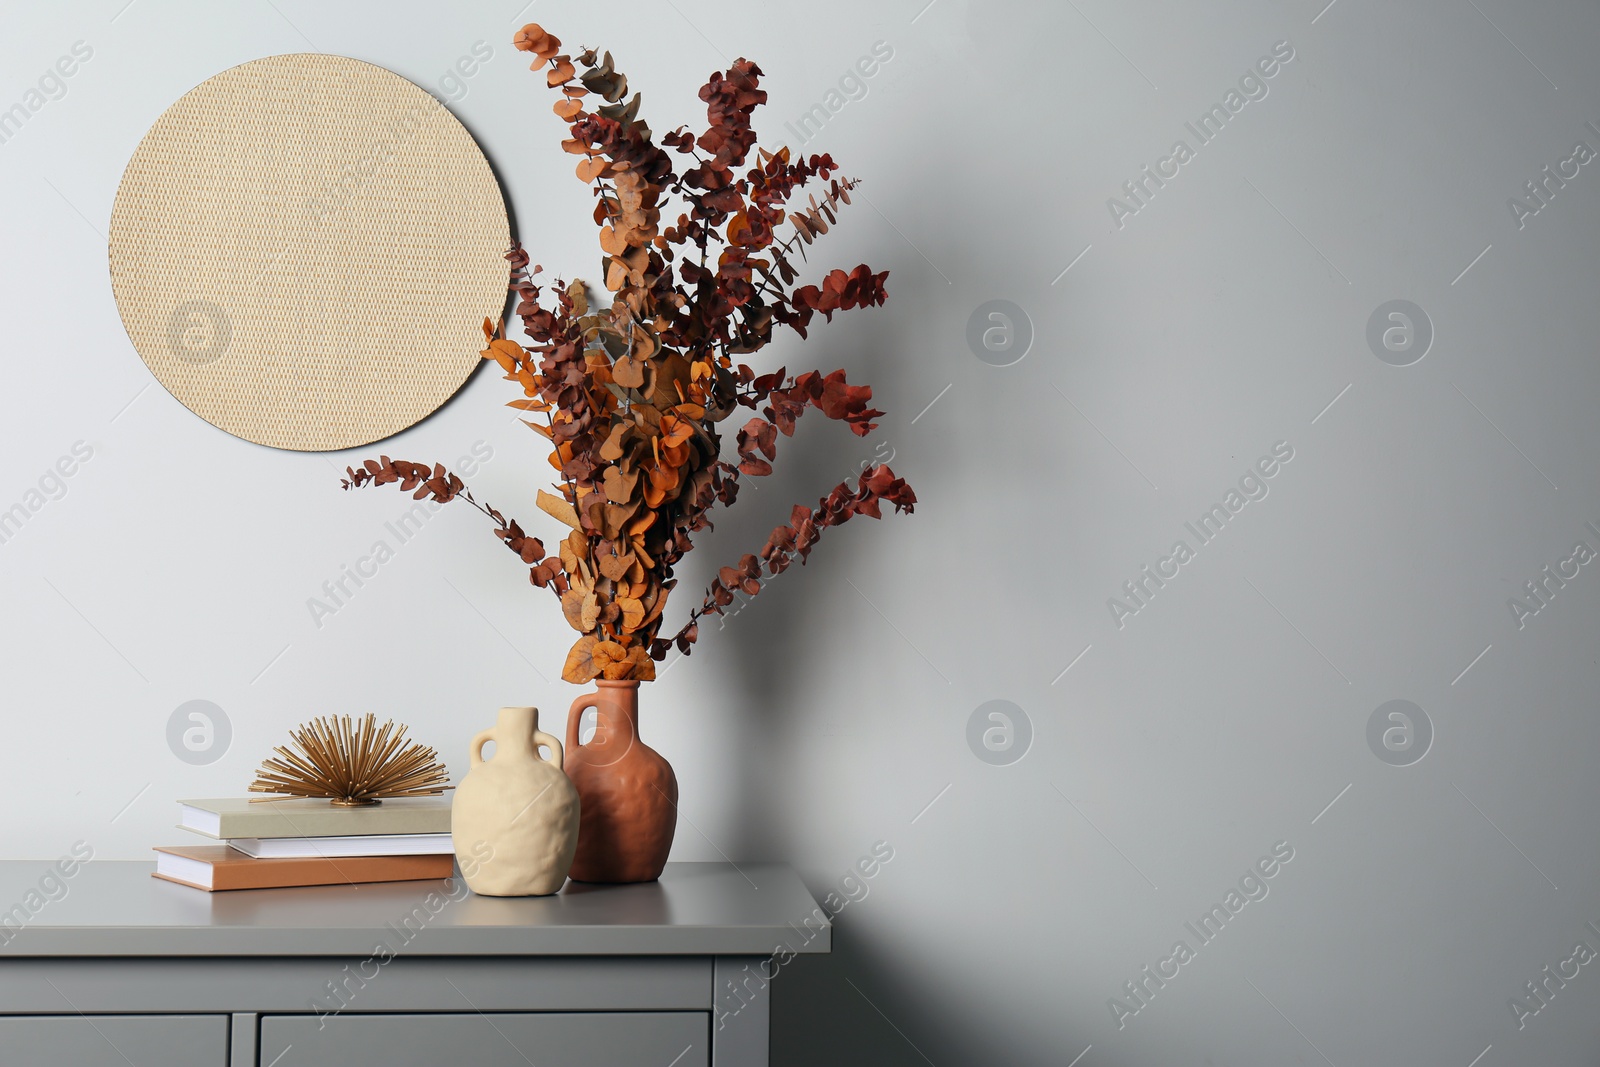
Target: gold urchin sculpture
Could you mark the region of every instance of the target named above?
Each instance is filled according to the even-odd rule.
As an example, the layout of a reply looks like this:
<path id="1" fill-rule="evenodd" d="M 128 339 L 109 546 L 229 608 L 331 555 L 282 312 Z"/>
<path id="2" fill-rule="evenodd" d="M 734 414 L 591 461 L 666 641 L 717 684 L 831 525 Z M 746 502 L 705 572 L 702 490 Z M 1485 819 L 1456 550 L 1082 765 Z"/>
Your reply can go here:
<path id="1" fill-rule="evenodd" d="M 448 773 L 433 749 L 408 741 L 404 725 L 396 729 L 392 720 L 377 728 L 374 714 L 368 713 L 357 727 L 348 715 L 317 718 L 290 731 L 298 753 L 277 745 L 274 750 L 281 758 L 264 759 L 256 780 L 248 787 L 250 791 L 329 799 L 334 806 L 376 805 L 386 798 L 439 795 L 449 788 Z M 275 798 L 257 798 L 254 803 Z"/>

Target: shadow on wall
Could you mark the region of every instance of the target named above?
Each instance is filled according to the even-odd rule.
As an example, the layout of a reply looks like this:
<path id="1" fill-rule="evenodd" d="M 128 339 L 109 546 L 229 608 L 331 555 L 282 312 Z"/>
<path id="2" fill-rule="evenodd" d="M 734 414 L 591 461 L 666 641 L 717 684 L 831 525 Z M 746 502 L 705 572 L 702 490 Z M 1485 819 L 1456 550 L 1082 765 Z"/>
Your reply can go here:
<path id="1" fill-rule="evenodd" d="M 712 619 L 703 628 L 703 639 L 724 640 L 731 672 L 721 684 L 729 707 L 727 747 L 740 755 L 730 766 L 734 819 L 725 846 L 732 857 L 782 861 L 794 864 L 818 901 L 824 899 L 837 875 L 832 858 L 805 855 L 804 813 L 822 811 L 802 802 L 810 789 L 827 790 L 838 767 L 796 760 L 818 748 L 804 733 L 817 729 L 806 704 L 832 693 L 829 665 L 817 650 L 837 648 L 837 638 L 817 622 L 832 619 L 850 627 L 853 647 L 869 657 L 879 642 L 899 640 L 845 582 L 861 558 L 875 555 L 874 538 L 911 535 L 925 508 L 936 509 L 946 480 L 924 476 L 922 486 L 904 463 L 912 457 L 899 449 L 890 464 L 917 489 L 920 499 L 916 516 L 888 514 L 877 522 L 862 517 L 827 533 L 804 568 L 796 564 L 730 617 L 720 633 Z M 700 566 L 708 573 L 746 551 L 757 551 L 774 525 L 786 521 L 792 504 L 812 504 L 843 479 L 853 483 L 865 461 L 883 461 L 890 445 L 900 449 L 916 410 L 904 407 L 929 390 L 927 375 L 912 368 L 920 343 L 910 326 L 928 307 L 911 287 L 943 283 L 880 223 L 884 241 L 863 257 L 877 269 L 891 268 L 889 305 L 819 329 L 789 362 L 790 370 L 847 368 L 850 378 L 874 386 L 874 405 L 890 409 L 876 431 L 862 438 L 812 412 L 794 438 L 780 438 L 774 476 L 746 480 L 738 511 L 728 513 Z M 902 992 L 885 1011 L 918 1035 L 938 1034 L 944 1027 L 926 999 L 903 994 L 920 983 L 886 954 L 868 955 L 837 926 L 853 921 L 846 911 L 837 920 L 833 955 L 797 957 L 784 964 L 774 981 L 772 1054 L 774 1065 L 855 1064 L 922 1064 L 927 1061 L 852 987 Z M 818 254 L 812 272 L 850 265 Z M 879 221 L 866 209 L 859 221 L 868 230 Z M 879 705 L 881 715 L 900 716 L 905 710 Z M 953 336 L 954 348 L 965 351 L 961 336 Z M 958 1024 L 940 1037 L 957 1038 Z"/>
<path id="2" fill-rule="evenodd" d="M 813 504 L 839 481 L 859 475 L 861 461 L 893 454 L 891 465 L 919 494 L 918 514 L 859 520 L 827 533 L 806 567 L 794 566 L 718 629 L 715 619 L 703 625 L 703 640 L 725 644 L 729 672 L 717 681 L 726 705 L 732 818 L 723 846 L 734 858 L 790 862 L 821 901 L 838 875 L 837 854 L 859 843 L 838 840 L 844 829 L 806 823 L 831 811 L 806 799 L 836 789 L 839 769 L 817 758 L 815 702 L 847 700 L 871 714 L 899 720 L 911 711 L 863 693 L 839 694 L 820 650 L 838 650 L 837 627 L 848 626 L 850 655 L 874 656 L 909 671 L 897 637 L 844 579 L 860 579 L 862 559 L 885 560 L 881 537 L 899 537 L 903 559 L 929 559 L 932 551 L 909 541 L 932 514 L 956 510 L 963 499 L 957 455 L 970 426 L 1003 426 L 1035 365 L 1009 371 L 974 356 L 965 333 L 969 313 L 984 301 L 1004 296 L 1044 308 L 1050 275 L 1022 283 L 1026 267 L 1007 268 L 997 281 L 971 265 L 987 263 L 989 251 L 963 229 L 928 232 L 932 217 L 893 195 L 909 176 L 939 166 L 939 141 L 917 136 L 931 116 L 901 131 L 868 171 L 845 170 L 866 180 L 862 190 L 893 222 L 860 198 L 850 207 L 850 253 L 822 237 L 802 275 L 807 282 L 861 259 L 889 273 L 887 306 L 818 324 L 809 342 L 777 344 L 759 356 L 761 371 L 785 362 L 791 371 L 847 369 L 851 380 L 874 386 L 874 405 L 889 411 L 865 439 L 811 412 L 795 438 L 780 438 L 774 476 L 746 480 L 737 509 L 718 518 L 718 529 L 684 574 L 683 590 L 697 600 L 714 569 L 758 548 L 795 503 Z M 988 1029 L 971 1015 L 984 1010 L 981 995 L 953 1004 L 957 975 L 920 973 L 886 936 L 862 936 L 851 927 L 881 921 L 846 908 L 836 919 L 833 954 L 790 959 L 773 980 L 772 1062 L 778 1067 L 836 1064 L 913 1065 L 980 1060 L 955 1056 Z M 971 708 L 926 708 L 950 735 L 934 742 L 966 751 L 961 726 Z M 872 824 L 902 818 L 898 812 L 865 812 Z M 897 565 L 884 582 L 905 582 L 910 568 Z M 913 846 L 924 852 L 944 848 L 932 835 Z M 910 424 L 937 395 L 944 398 L 915 426 Z M 838 844 L 827 856 L 817 855 L 818 839 Z M 891 692 L 899 680 L 885 676 L 880 692 Z M 976 45 L 1000 44 L 969 32 Z M 830 150 L 824 135 L 815 150 Z"/>
<path id="3" fill-rule="evenodd" d="M 731 856 L 804 864 L 790 832 L 796 799 L 773 788 L 776 769 L 805 749 L 796 736 L 809 725 L 800 701 L 825 681 L 827 667 L 811 649 L 819 642 L 816 620 L 830 610 L 851 610 L 854 593 L 844 581 L 853 557 L 872 551 L 869 538 L 907 532 L 899 527 L 918 518 L 889 512 L 880 521 L 862 517 L 826 532 L 804 567 L 797 562 L 729 617 L 720 633 L 715 618 L 702 623 L 702 640 L 723 640 L 735 674 L 726 681 L 726 698 L 735 709 L 729 748 L 742 754 L 735 766 L 738 813 L 728 845 Z M 717 538 L 700 564 L 707 579 L 717 566 L 733 564 L 743 552 L 758 552 L 773 528 L 787 521 L 793 504 L 813 505 L 842 480 L 854 484 L 863 462 L 888 453 L 873 451 L 914 414 L 892 410 L 864 439 L 813 411 L 802 417 L 795 438 L 780 437 L 773 476 L 743 479 L 738 511 L 726 514 L 727 536 Z M 824 323 L 789 362 L 790 371 L 847 369 L 850 380 L 872 384 L 877 407 L 884 397 L 915 394 L 904 373 L 909 353 L 897 350 L 892 290 L 887 308 L 852 312 L 830 325 Z M 850 619 L 870 642 L 882 627 L 862 603 L 862 617 Z M 812 775 L 810 768 L 790 768 L 797 774 L 776 774 L 778 780 Z M 835 261 L 817 255 L 813 273 L 820 274 Z M 847 317 L 856 318 L 847 340 L 838 339 Z M 866 227 L 873 221 L 863 212 L 860 221 Z M 704 589 L 687 585 L 698 599 Z"/>
<path id="4" fill-rule="evenodd" d="M 923 1037 L 920 1049 L 894 1028 L 850 982 L 864 990 L 895 988 L 899 980 L 886 959 L 864 956 L 859 949 L 844 951 L 836 934 L 834 952 L 826 956 L 800 956 L 784 967 L 776 981 L 778 995 L 774 998 L 771 1034 L 771 1062 L 774 1067 L 814 1067 L 818 1064 L 871 1064 L 875 1067 L 925 1067 L 942 1049 L 948 1054 L 948 1045 L 928 1043 L 927 1036 L 939 1029 L 932 1020 L 918 1020 L 915 1029 Z M 904 996 L 892 1004 L 879 1000 L 879 1007 L 895 1018 L 915 1013 L 916 1008 Z"/>

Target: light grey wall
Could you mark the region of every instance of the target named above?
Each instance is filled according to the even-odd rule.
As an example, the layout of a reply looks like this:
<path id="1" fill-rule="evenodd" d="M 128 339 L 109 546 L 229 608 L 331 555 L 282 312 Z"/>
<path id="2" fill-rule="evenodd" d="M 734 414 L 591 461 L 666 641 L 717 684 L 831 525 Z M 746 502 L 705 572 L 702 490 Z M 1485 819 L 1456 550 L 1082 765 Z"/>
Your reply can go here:
<path id="1" fill-rule="evenodd" d="M 781 1064 L 1591 1064 L 1600 978 L 1574 945 L 1600 950 L 1595 809 L 1597 567 L 1574 562 L 1546 606 L 1519 619 L 1508 599 L 1600 538 L 1594 273 L 1600 164 L 1585 165 L 1520 221 L 1508 202 L 1581 143 L 1600 151 L 1599 13 L 1592 4 L 1461 0 L 1147 3 L 926 0 L 788 5 L 505 3 L 10 3 L 0 38 L 0 108 L 81 40 L 94 54 L 0 151 L 5 386 L 0 392 L 0 508 L 18 502 L 80 440 L 94 454 L 0 551 L 9 856 L 53 857 L 83 838 L 103 857 L 135 857 L 172 840 L 175 797 L 238 793 L 286 727 L 314 713 L 374 711 L 399 718 L 455 761 L 501 703 L 538 702 L 556 727 L 578 689 L 553 681 L 571 635 L 471 511 L 444 510 L 320 629 L 306 601 L 386 533 L 403 497 L 341 494 L 329 459 L 251 447 L 209 427 L 155 386 L 122 332 L 106 276 L 104 233 L 123 164 L 158 113 L 206 76 L 256 56 L 315 48 L 378 62 L 430 88 L 481 39 L 494 54 L 453 105 L 506 179 L 524 241 L 551 270 L 591 273 L 600 253 L 544 90 L 508 41 L 523 20 L 615 53 L 659 131 L 704 119 L 694 91 L 707 72 L 742 53 L 765 67 L 774 141 L 881 40 L 894 55 L 804 148 L 835 153 L 864 193 L 813 262 L 890 268 L 890 304 L 772 346 L 767 364 L 849 369 L 890 413 L 873 439 L 806 424 L 779 467 L 690 559 L 686 590 L 864 461 L 889 454 L 922 498 L 916 514 L 843 529 L 646 691 L 644 733 L 678 768 L 684 803 L 675 858 L 792 861 L 821 896 L 882 840 L 895 856 L 839 914 L 835 955 L 787 965 L 775 983 Z M 480 440 L 494 449 L 474 488 L 531 525 L 544 450 L 509 423 L 504 383 L 481 373 L 442 414 L 381 447 L 392 455 L 453 461 Z M 192 699 L 221 707 L 232 731 L 196 766 L 169 749 L 168 720 Z M 1186 129 L 1276 47 L 1293 53 L 1207 144 Z M 1186 528 L 1276 448 L 1288 454 L 1208 544 Z M 1283 862 L 1208 944 L 1187 929 L 1276 847 Z M 1131 616 L 1107 604 L 1182 539 L 1194 554 Z M 1028 352 L 969 347 L 969 317 L 1003 299 Z M 1182 138 L 1195 154 L 1140 206 L 1121 191 Z M 1369 345 L 1369 318 L 1411 301 L 1409 351 Z M 1123 990 L 1182 941 L 1194 955 L 1142 1003 Z"/>

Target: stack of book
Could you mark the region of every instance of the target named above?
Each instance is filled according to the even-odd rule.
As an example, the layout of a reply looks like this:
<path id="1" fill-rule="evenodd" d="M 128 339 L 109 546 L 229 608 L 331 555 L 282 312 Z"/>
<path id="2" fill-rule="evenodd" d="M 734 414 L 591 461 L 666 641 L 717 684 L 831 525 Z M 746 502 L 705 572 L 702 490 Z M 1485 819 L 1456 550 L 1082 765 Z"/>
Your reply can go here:
<path id="1" fill-rule="evenodd" d="M 366 807 L 337 807 L 325 799 L 296 798 L 267 801 L 240 799 L 205 799 L 181 801 L 180 826 L 220 843 L 158 848 L 155 877 L 210 891 L 448 878 L 453 872 L 449 797 L 394 798 Z"/>

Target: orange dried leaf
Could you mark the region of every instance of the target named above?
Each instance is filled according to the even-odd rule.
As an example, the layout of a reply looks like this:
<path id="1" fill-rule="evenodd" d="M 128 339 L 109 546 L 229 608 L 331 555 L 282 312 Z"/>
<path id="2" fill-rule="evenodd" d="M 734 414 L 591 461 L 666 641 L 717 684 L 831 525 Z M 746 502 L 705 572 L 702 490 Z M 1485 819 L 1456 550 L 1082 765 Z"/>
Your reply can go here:
<path id="1" fill-rule="evenodd" d="M 658 514 L 653 510 L 643 510 L 637 517 L 627 524 L 626 533 L 631 536 L 638 536 L 654 524 Z"/>
<path id="2" fill-rule="evenodd" d="M 628 655 L 629 672 L 626 677 L 638 681 L 653 681 L 656 676 L 655 665 L 644 646 L 640 645 L 629 650 Z"/>
<path id="3" fill-rule="evenodd" d="M 629 272 L 626 265 L 620 257 L 612 257 L 607 263 L 605 283 L 608 290 L 614 292 L 620 290 L 627 280 Z M 580 177 L 584 177 L 581 172 L 582 164 L 580 164 Z"/>
<path id="4" fill-rule="evenodd" d="M 572 647 L 566 660 L 562 675 L 564 681 L 582 685 L 592 680 L 601 672 L 594 659 L 594 648 L 599 643 L 594 635 L 586 635 L 578 640 Z"/>
<path id="5" fill-rule="evenodd" d="M 591 592 L 582 598 L 579 605 L 580 626 L 576 628 L 586 632 L 594 628 L 601 614 L 602 608 L 595 593 Z"/>
<path id="6" fill-rule="evenodd" d="M 561 604 L 564 617 L 572 628 L 581 632 L 586 632 L 590 628 L 583 625 L 582 616 L 584 602 L 586 598 L 583 592 L 575 588 L 570 588 L 561 598 Z"/>
<path id="7" fill-rule="evenodd" d="M 531 23 L 524 26 L 514 37 L 514 46 L 519 50 L 533 52 L 539 57 L 531 69 L 538 70 L 545 60 L 553 56 L 560 46 L 559 39 L 547 33 L 537 23 Z"/>
<path id="8" fill-rule="evenodd" d="M 630 676 L 632 666 L 627 649 L 618 642 L 607 640 L 596 642 L 591 652 L 592 663 L 606 679 L 621 680 Z"/>
<path id="9" fill-rule="evenodd" d="M 547 85 L 553 87 L 563 84 L 573 78 L 575 74 L 575 70 L 570 60 L 564 56 L 556 56 L 555 60 L 547 74 Z"/>
<path id="10" fill-rule="evenodd" d="M 548 515 L 576 530 L 580 529 L 580 525 L 576 511 L 571 503 L 544 490 L 539 490 L 536 499 L 537 506 Z"/>
<path id="11" fill-rule="evenodd" d="M 634 562 L 633 556 L 629 553 L 620 556 L 613 554 L 601 556 L 598 561 L 598 568 L 602 575 L 614 581 L 621 581 Z"/>
<path id="12" fill-rule="evenodd" d="M 611 369 L 612 376 L 618 385 L 630 389 L 639 389 L 644 385 L 645 377 L 644 364 L 639 360 L 629 356 L 618 360 Z"/>
<path id="13" fill-rule="evenodd" d="M 606 469 L 603 479 L 604 488 L 608 499 L 615 502 L 631 501 L 637 490 L 638 472 L 626 473 L 619 467 L 611 466 Z"/>

